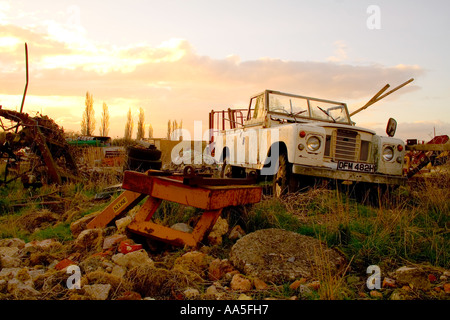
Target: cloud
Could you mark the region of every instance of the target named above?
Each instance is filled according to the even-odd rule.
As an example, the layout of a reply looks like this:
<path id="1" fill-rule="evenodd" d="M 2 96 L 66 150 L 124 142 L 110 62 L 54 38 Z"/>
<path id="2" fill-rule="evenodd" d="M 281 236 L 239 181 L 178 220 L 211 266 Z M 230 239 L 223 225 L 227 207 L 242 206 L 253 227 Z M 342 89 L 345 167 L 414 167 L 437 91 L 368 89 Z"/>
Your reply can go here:
<path id="1" fill-rule="evenodd" d="M 335 50 L 335 54 L 334 56 L 330 56 L 327 60 L 331 62 L 340 62 L 346 60 L 348 57 L 347 52 L 347 48 L 346 44 L 342 41 L 336 41 L 334 42 Z"/>
<path id="2" fill-rule="evenodd" d="M 46 23 L 52 28 L 25 28 L 9 25 L 3 26 L 0 32 L 0 70 L 2 74 L 0 93 L 6 98 L 21 94 L 25 81 L 23 42 L 28 42 L 30 65 L 30 81 L 26 105 L 29 110 L 59 104 L 59 109 L 49 107 L 53 116 L 64 120 L 65 125 L 70 127 L 70 121 L 63 113 L 80 113 L 78 118 L 74 116 L 72 128 L 77 128 L 84 108 L 83 98 L 87 90 L 93 93 L 98 116 L 104 100 L 116 116 L 122 110 L 124 116 L 129 108 L 144 108 L 155 130 L 164 130 L 167 119 L 185 119 L 184 124 L 199 118 L 206 120 L 209 110 L 218 107 L 247 107 L 248 97 L 267 88 L 327 99 L 345 101 L 369 98 L 387 83 L 401 83 L 412 77 L 419 77 L 425 73 L 420 66 L 412 65 L 385 66 L 376 64 L 360 66 L 335 62 L 346 58 L 345 43 L 336 42 L 337 54 L 326 62 L 288 61 L 268 57 L 242 62 L 238 55 L 217 59 L 198 54 L 187 40 L 171 39 L 155 47 L 144 42 L 130 46 L 118 47 L 108 44 L 89 41 L 83 31 L 73 26 L 62 26 L 52 23 Z M 396 96 L 420 87 L 411 85 L 396 94 Z M 123 129 L 118 127 L 114 134 L 123 135 Z M 123 118 L 116 123 L 123 125 Z"/>

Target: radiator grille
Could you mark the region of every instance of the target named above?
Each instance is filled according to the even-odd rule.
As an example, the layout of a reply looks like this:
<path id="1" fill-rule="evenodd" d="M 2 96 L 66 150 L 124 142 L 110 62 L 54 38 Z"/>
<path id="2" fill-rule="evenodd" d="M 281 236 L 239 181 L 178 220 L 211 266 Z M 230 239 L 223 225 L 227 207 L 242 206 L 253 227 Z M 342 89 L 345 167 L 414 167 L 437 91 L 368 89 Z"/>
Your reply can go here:
<path id="1" fill-rule="evenodd" d="M 341 160 L 342 161 L 358 161 L 359 150 L 361 143 L 358 133 L 354 131 L 338 129 L 334 132 L 333 136 L 334 144 L 334 160 L 337 161 Z"/>

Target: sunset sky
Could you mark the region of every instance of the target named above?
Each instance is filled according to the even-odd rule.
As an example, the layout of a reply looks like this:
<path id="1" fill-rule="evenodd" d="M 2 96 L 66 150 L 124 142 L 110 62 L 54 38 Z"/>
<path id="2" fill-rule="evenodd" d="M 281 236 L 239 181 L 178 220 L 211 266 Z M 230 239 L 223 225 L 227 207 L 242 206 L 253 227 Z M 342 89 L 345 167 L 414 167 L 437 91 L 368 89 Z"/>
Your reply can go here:
<path id="1" fill-rule="evenodd" d="M 80 131 L 86 90 L 93 94 L 98 134 L 103 101 L 109 106 L 111 120 L 109 136 L 123 138 L 127 111 L 131 108 L 136 124 L 140 106 L 145 110 L 145 123 L 153 125 L 155 137 L 166 136 L 168 120 L 182 120 L 184 129 L 192 130 L 194 121 L 201 120 L 207 130 L 209 110 L 233 107 L 247 107 L 250 95 L 269 89 L 346 102 L 350 112 L 359 108 L 387 83 L 393 88 L 411 78 L 415 81 L 351 118 L 359 126 L 372 128 L 382 135 L 390 116 L 398 121 L 397 137 L 430 140 L 434 135 L 450 134 L 450 42 L 450 2 L 434 0 L 421 1 L 291 0 L 237 0 L 95 1 L 0 0 L 0 105 L 7 109 L 19 109 L 25 84 L 25 61 L 24 42 L 29 46 L 29 84 L 24 111 L 33 115 L 37 112 L 48 115 L 67 131 Z"/>

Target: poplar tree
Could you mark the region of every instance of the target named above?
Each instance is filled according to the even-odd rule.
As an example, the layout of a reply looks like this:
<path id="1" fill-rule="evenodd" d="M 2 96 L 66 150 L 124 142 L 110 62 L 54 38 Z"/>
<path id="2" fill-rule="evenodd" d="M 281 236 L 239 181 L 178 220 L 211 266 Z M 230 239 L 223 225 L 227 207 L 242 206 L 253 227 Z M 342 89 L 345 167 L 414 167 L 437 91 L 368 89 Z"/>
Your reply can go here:
<path id="1" fill-rule="evenodd" d="M 145 118 L 144 111 L 142 108 L 140 108 L 138 120 L 137 130 L 137 134 L 136 138 L 137 140 L 141 140 L 143 139 L 145 135 L 144 126 L 144 122 Z"/>
<path id="2" fill-rule="evenodd" d="M 93 108 L 93 102 L 94 102 L 92 94 L 90 94 L 87 90 L 86 94 L 85 103 L 85 110 L 83 114 L 83 117 L 81 125 L 81 133 L 84 135 L 90 136 L 94 133 L 95 127 L 95 112 Z"/>
<path id="3" fill-rule="evenodd" d="M 149 138 L 153 138 L 153 129 L 151 124 L 149 124 L 149 128 L 148 133 Z"/>
<path id="4" fill-rule="evenodd" d="M 131 111 L 131 109 L 130 107 L 127 116 L 127 121 L 125 127 L 125 131 L 124 136 L 125 140 L 131 140 L 133 128 L 134 123 L 133 122 Z"/>
<path id="5" fill-rule="evenodd" d="M 108 136 L 109 130 L 109 112 L 107 104 L 104 102 L 103 101 L 103 106 L 101 118 L 101 126 L 99 130 L 100 135 L 103 136 Z"/>

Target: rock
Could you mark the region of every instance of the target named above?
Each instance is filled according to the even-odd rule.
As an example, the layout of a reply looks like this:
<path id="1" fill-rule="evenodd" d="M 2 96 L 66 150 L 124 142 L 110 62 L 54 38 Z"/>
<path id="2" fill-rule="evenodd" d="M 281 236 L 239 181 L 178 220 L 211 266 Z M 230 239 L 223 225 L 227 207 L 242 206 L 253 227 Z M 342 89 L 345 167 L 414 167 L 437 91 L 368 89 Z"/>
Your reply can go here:
<path id="1" fill-rule="evenodd" d="M 62 270 L 66 268 L 71 265 L 76 265 L 76 263 L 75 262 L 71 260 L 66 258 L 67 259 L 64 259 L 57 264 L 55 265 L 55 269 L 58 270 Z"/>
<path id="2" fill-rule="evenodd" d="M 133 240 L 129 239 L 127 240 L 125 240 L 120 243 L 118 250 L 121 253 L 126 254 L 135 251 L 140 250 L 144 247 L 140 244 L 135 244 Z"/>
<path id="3" fill-rule="evenodd" d="M 187 288 L 187 289 L 183 291 L 183 294 L 186 299 L 194 299 L 199 297 L 200 295 L 200 294 L 199 290 L 192 288 Z"/>
<path id="4" fill-rule="evenodd" d="M 372 290 L 371 292 L 370 290 L 370 297 L 378 299 L 382 299 L 383 297 L 382 293 L 376 290 Z"/>
<path id="5" fill-rule="evenodd" d="M 450 293 L 450 283 L 445 283 L 443 287 L 444 287 L 445 294 L 446 293 Z"/>
<path id="6" fill-rule="evenodd" d="M 239 274 L 235 274 L 232 279 L 230 284 L 230 288 L 233 290 L 240 291 L 248 291 L 252 289 L 252 285 L 250 280 L 245 278 L 243 275 Z"/>
<path id="7" fill-rule="evenodd" d="M 192 233 L 193 229 L 192 227 L 185 223 L 177 223 L 169 227 L 175 230 L 187 233 Z"/>
<path id="8" fill-rule="evenodd" d="M 212 245 L 217 245 L 221 243 L 222 243 L 222 236 L 226 234 L 228 231 L 229 226 L 227 220 L 220 217 L 219 216 L 211 231 L 207 236 L 209 244 Z"/>
<path id="9" fill-rule="evenodd" d="M 14 247 L 0 247 L 0 268 L 13 268 L 18 267 L 20 266 L 22 261 L 21 260 L 18 255 L 19 252 L 18 248 Z"/>
<path id="10" fill-rule="evenodd" d="M 400 289 L 395 289 L 390 296 L 390 300 L 407 300 L 407 296 L 405 295 L 404 291 Z"/>
<path id="11" fill-rule="evenodd" d="M 87 224 L 93 220 L 100 212 L 94 212 L 92 213 L 87 215 L 75 221 L 70 225 L 70 229 L 74 237 L 77 237 L 82 231 L 86 229 Z"/>
<path id="12" fill-rule="evenodd" d="M 221 280 L 225 275 L 225 274 L 234 270 L 235 270 L 231 263 L 230 263 L 228 259 L 224 259 L 222 260 L 218 259 L 214 259 L 210 264 L 208 268 L 208 276 L 209 280 L 214 281 Z"/>
<path id="13" fill-rule="evenodd" d="M 346 263 L 345 258 L 336 251 L 328 248 L 325 244 L 314 238 L 279 229 L 263 229 L 246 235 L 240 239 L 233 245 L 230 255 L 230 261 L 239 271 L 249 276 L 259 278 L 264 281 L 279 284 L 297 279 L 302 277 L 311 278 L 317 274 L 317 270 L 328 271 L 334 274 L 339 271 Z"/>
<path id="14" fill-rule="evenodd" d="M 7 281 L 15 277 L 17 274 L 21 269 L 22 268 L 13 267 L 11 268 L 2 268 L 0 271 L 0 280 L 7 280 Z"/>
<path id="15" fill-rule="evenodd" d="M 15 247 L 0 247 L 0 256 L 13 256 L 17 257 L 19 254 L 19 248 Z"/>
<path id="16" fill-rule="evenodd" d="M 306 297 L 311 296 L 313 295 L 313 291 L 306 285 L 302 284 L 298 287 L 299 296 L 302 297 Z"/>
<path id="17" fill-rule="evenodd" d="M 239 274 L 241 273 L 237 270 L 232 270 L 234 271 L 227 272 L 224 277 L 223 280 L 224 278 L 227 282 L 231 282 L 232 279 L 234 275 Z"/>
<path id="18" fill-rule="evenodd" d="M 110 290 L 111 290 L 111 285 L 109 284 L 93 284 L 91 285 L 84 285 L 83 288 L 86 293 L 94 300 L 105 300 L 108 298 Z"/>
<path id="19" fill-rule="evenodd" d="M 314 281 L 309 283 L 308 282 L 307 287 L 315 291 L 318 291 L 320 287 L 320 282 L 318 281 Z"/>
<path id="20" fill-rule="evenodd" d="M 89 256 L 89 257 L 85 259 L 79 263 L 79 266 L 84 274 L 89 273 L 97 270 L 102 268 L 103 267 L 102 258 L 98 256 Z"/>
<path id="21" fill-rule="evenodd" d="M 41 250 L 45 251 L 56 250 L 62 248 L 63 245 L 58 241 L 54 239 L 46 239 L 41 241 L 35 240 L 25 244 L 24 248 L 26 251 L 31 252 L 37 250 Z"/>
<path id="22" fill-rule="evenodd" d="M 208 296 L 217 297 L 217 296 L 219 292 L 217 291 L 217 287 L 214 285 L 209 286 L 206 290 L 205 293 Z"/>
<path id="23" fill-rule="evenodd" d="M 117 254 L 112 256 L 112 261 L 117 264 L 124 267 L 129 269 L 138 266 L 146 266 L 153 267 L 154 263 L 152 259 L 148 256 L 147 252 L 143 249 L 136 251 L 126 254 L 119 253 Z"/>
<path id="24" fill-rule="evenodd" d="M 124 277 L 126 273 L 126 268 L 122 266 L 118 265 L 116 265 L 112 268 L 111 273 L 111 274 L 120 277 Z"/>
<path id="25" fill-rule="evenodd" d="M 102 249 L 105 250 L 112 248 L 116 246 L 122 241 L 127 239 L 127 236 L 122 234 L 115 234 L 104 238 Z"/>
<path id="26" fill-rule="evenodd" d="M 305 277 L 300 279 L 296 280 L 292 283 L 290 284 L 289 288 L 292 290 L 297 290 L 300 286 L 301 285 L 305 283 L 306 281 Z"/>
<path id="27" fill-rule="evenodd" d="M 175 260 L 173 269 L 177 270 L 186 270 L 198 274 L 200 277 L 205 278 L 210 264 L 213 259 L 212 257 L 204 253 L 197 251 L 192 251 L 186 253 L 180 257 Z"/>
<path id="28" fill-rule="evenodd" d="M 229 233 L 228 238 L 231 240 L 236 240 L 242 238 L 246 234 L 244 230 L 238 225 L 237 225 L 233 227 Z"/>
<path id="29" fill-rule="evenodd" d="M 255 289 L 260 290 L 265 290 L 269 287 L 268 286 L 264 281 L 259 279 L 260 278 L 257 278 L 253 279 L 253 287 L 254 285 Z"/>
<path id="30" fill-rule="evenodd" d="M 82 231 L 74 241 L 74 245 L 76 248 L 88 250 L 95 249 L 100 249 L 102 248 L 103 240 L 103 234 L 101 229 L 100 228 L 97 228 L 93 229 L 89 229 Z"/>
<path id="31" fill-rule="evenodd" d="M 240 294 L 237 300 L 251 300 L 253 299 L 249 296 L 243 293 L 241 294 Z"/>
<path id="32" fill-rule="evenodd" d="M 8 239 L 0 239 L 0 247 L 15 247 L 19 249 L 20 249 L 24 248 L 25 244 L 26 243 L 22 240 L 18 238 L 10 238 Z"/>
<path id="33" fill-rule="evenodd" d="M 27 299 L 27 298 L 40 295 L 39 291 L 38 291 L 33 288 L 33 284 L 31 280 L 25 283 L 18 279 L 14 278 L 10 280 L 9 279 L 7 286 L 7 291 L 12 294 L 18 299 Z"/>
<path id="34" fill-rule="evenodd" d="M 396 283 L 395 280 L 387 277 L 386 276 L 383 280 L 382 287 L 385 288 L 394 288 L 396 287 Z"/>
<path id="35" fill-rule="evenodd" d="M 142 298 L 140 294 L 136 292 L 132 291 L 126 291 L 119 297 L 115 300 L 142 300 Z"/>
<path id="36" fill-rule="evenodd" d="M 130 216 L 126 216 L 122 218 L 115 221 L 115 224 L 117 228 L 117 232 L 119 233 L 123 233 L 128 225 L 132 222 L 132 217 Z"/>
<path id="37" fill-rule="evenodd" d="M 396 270 L 395 273 L 397 281 L 402 284 L 406 284 L 415 289 L 425 290 L 429 290 L 431 288 L 431 284 L 426 273 L 422 270 L 416 267 L 409 267 L 405 266 Z"/>

